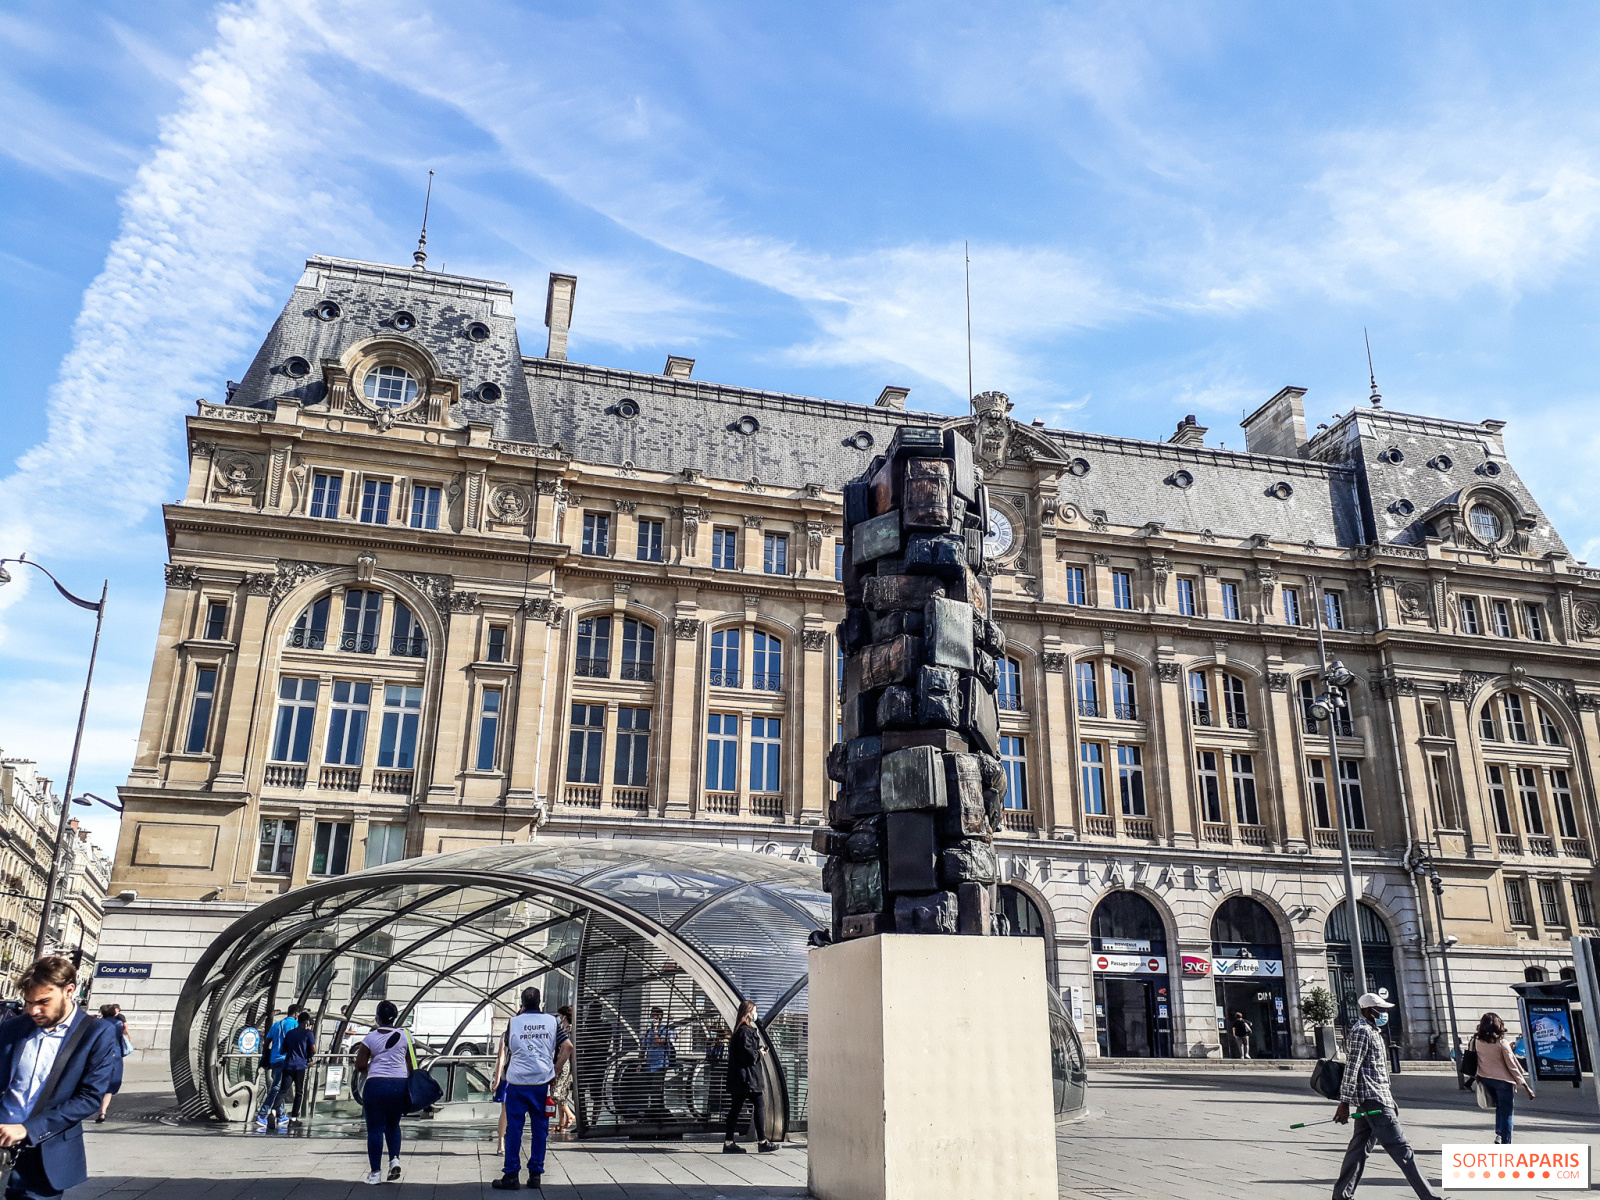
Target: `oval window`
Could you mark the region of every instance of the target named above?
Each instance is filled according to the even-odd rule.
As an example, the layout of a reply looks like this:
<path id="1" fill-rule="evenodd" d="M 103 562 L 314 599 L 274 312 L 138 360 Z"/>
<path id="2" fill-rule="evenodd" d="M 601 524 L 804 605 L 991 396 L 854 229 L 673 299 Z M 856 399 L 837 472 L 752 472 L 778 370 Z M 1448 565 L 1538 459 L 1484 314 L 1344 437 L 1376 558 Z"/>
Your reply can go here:
<path id="1" fill-rule="evenodd" d="M 329 300 L 321 303 L 315 309 L 316 316 L 322 321 L 331 321 L 340 317 L 342 313 L 340 305 L 333 301 Z"/>
<path id="2" fill-rule="evenodd" d="M 1486 461 L 1480 468 L 1481 473 L 1489 477 L 1494 477 L 1502 473 L 1502 468 L 1499 463 L 1492 461 Z"/>
<path id="3" fill-rule="evenodd" d="M 1407 499 L 1402 498 L 1396 501 L 1391 507 L 1391 511 L 1399 515 L 1411 515 L 1414 511 L 1414 505 Z"/>
<path id="4" fill-rule="evenodd" d="M 1480 541 L 1491 543 L 1499 541 L 1503 531 L 1503 525 L 1499 514 L 1493 509 L 1480 503 L 1471 509 L 1469 515 L 1469 524 L 1472 532 Z"/>
<path id="5" fill-rule="evenodd" d="M 1079 457 L 1072 459 L 1067 468 L 1068 473 L 1076 477 L 1081 477 L 1087 475 L 1091 468 L 1090 463 L 1084 458 Z"/>
<path id="6" fill-rule="evenodd" d="M 285 373 L 294 378 L 303 378 L 310 372 L 310 364 L 304 357 L 294 356 L 286 360 L 283 368 Z"/>
<path id="7" fill-rule="evenodd" d="M 1440 454 L 1430 461 L 1429 465 L 1440 471 L 1448 471 L 1453 465 L 1453 459 L 1449 456 L 1445 454 Z"/>
<path id="8" fill-rule="evenodd" d="M 1293 488 L 1288 482 L 1278 482 L 1268 489 L 1268 494 L 1273 497 L 1282 500 L 1288 500 L 1293 494 Z"/>
<path id="9" fill-rule="evenodd" d="M 865 451 L 871 449 L 874 444 L 874 438 L 868 431 L 860 430 L 848 439 L 848 443 L 857 449 Z"/>
<path id="10" fill-rule="evenodd" d="M 760 423 L 755 417 L 746 415 L 740 418 L 735 425 L 736 431 L 745 436 L 753 435 L 760 430 Z"/>
<path id="11" fill-rule="evenodd" d="M 1171 485 L 1181 489 L 1188 489 L 1194 482 L 1192 475 L 1188 472 L 1184 470 L 1179 470 L 1171 475 L 1168 480 Z"/>
<path id="12" fill-rule="evenodd" d="M 474 322 L 467 328 L 467 335 L 471 340 L 482 343 L 490 337 L 490 328 L 482 322 Z"/>
<path id="13" fill-rule="evenodd" d="M 619 402 L 616 408 L 617 415 L 624 419 L 634 419 L 640 414 L 640 408 L 636 401 L 629 399 Z"/>
<path id="14" fill-rule="evenodd" d="M 417 380 L 401 366 L 383 365 L 368 372 L 363 381 L 363 391 L 366 398 L 373 403 L 390 408 L 403 407 L 415 401 L 418 391 Z"/>
<path id="15" fill-rule="evenodd" d="M 479 389 L 479 397 L 481 401 L 488 403 L 498 402 L 503 395 L 500 386 L 492 382 L 484 382 Z"/>
<path id="16" fill-rule="evenodd" d="M 416 318 L 410 311 L 402 310 L 395 313 L 392 319 L 393 327 L 404 332 L 412 329 L 416 326 Z"/>

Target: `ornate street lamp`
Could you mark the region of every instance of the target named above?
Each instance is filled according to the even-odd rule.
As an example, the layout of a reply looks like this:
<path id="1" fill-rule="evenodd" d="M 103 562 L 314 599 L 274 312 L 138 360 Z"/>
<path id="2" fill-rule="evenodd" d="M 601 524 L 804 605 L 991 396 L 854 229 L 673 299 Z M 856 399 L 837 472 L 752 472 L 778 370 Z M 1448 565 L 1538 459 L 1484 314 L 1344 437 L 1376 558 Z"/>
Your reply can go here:
<path id="1" fill-rule="evenodd" d="M 34 959 L 42 956 L 48 936 L 49 919 L 59 882 L 62 852 L 69 829 L 71 806 L 68 800 L 73 794 L 92 682 L 102 628 L 109 581 L 104 581 L 99 602 L 86 600 L 71 593 L 46 568 L 23 555 L 16 558 L 0 558 L 0 586 L 10 582 L 12 577 L 4 564 L 12 562 L 22 563 L 40 570 L 48 577 L 62 596 L 73 604 L 96 613 L 97 618 L 68 773 L 43 904 L 40 925 L 34 948 Z"/>

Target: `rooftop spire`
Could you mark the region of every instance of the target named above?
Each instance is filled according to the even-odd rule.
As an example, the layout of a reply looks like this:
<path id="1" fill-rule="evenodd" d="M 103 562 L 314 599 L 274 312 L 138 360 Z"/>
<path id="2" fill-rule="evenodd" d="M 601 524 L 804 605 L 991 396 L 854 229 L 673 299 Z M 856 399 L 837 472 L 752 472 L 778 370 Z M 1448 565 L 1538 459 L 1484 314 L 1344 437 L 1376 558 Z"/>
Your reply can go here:
<path id="1" fill-rule="evenodd" d="M 1382 398 L 1377 388 L 1373 369 L 1369 335 L 1365 326 L 1363 331 L 1369 365 L 1370 393 L 1369 400 L 1373 407 L 1382 407 Z"/>
<path id="2" fill-rule="evenodd" d="M 414 269 L 424 270 L 427 257 L 426 250 L 426 230 L 429 208 L 431 204 L 431 187 L 434 171 L 430 168 L 426 195 L 424 214 L 417 249 L 413 252 Z"/>

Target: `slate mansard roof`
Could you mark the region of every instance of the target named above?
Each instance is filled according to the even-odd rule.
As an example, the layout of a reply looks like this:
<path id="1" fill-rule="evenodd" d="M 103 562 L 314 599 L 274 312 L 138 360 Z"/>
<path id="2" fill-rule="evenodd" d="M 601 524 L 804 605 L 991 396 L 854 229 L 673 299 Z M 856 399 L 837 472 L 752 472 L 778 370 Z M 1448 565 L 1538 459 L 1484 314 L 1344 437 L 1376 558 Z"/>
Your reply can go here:
<path id="1" fill-rule="evenodd" d="M 710 478 L 794 489 L 816 483 L 833 492 L 862 471 L 902 424 L 951 424 L 951 415 L 815 398 L 522 355 L 509 285 L 430 271 L 314 256 L 228 403 L 269 408 L 280 398 L 314 406 L 324 398 L 320 366 L 371 337 L 409 338 L 430 352 L 444 373 L 460 379 L 462 402 L 450 410 L 453 421 L 492 424 L 496 440 L 556 445 L 581 462 L 675 473 L 692 467 Z M 1528 553 L 1567 553 L 1559 536 L 1505 456 L 1500 422 L 1464 423 L 1370 409 L 1354 410 L 1311 439 L 1302 458 L 1012 425 L 1042 463 L 1077 464 L 1059 475 L 1060 501 L 1116 526 L 1159 524 L 1172 533 L 1210 533 L 1229 541 L 1263 533 L 1275 542 L 1331 548 L 1372 543 L 1420 544 L 1427 514 L 1475 486 L 1491 485 L 1533 519 Z M 304 357 L 313 369 L 301 379 L 284 372 L 291 356 Z M 477 399 L 484 382 L 497 383 L 504 397 L 492 405 Z M 415 328 L 399 331 L 392 320 L 400 309 L 415 314 Z M 339 316 L 325 320 L 317 310 L 328 299 L 339 305 Z M 474 341 L 467 331 L 477 321 L 489 327 L 488 337 Z"/>

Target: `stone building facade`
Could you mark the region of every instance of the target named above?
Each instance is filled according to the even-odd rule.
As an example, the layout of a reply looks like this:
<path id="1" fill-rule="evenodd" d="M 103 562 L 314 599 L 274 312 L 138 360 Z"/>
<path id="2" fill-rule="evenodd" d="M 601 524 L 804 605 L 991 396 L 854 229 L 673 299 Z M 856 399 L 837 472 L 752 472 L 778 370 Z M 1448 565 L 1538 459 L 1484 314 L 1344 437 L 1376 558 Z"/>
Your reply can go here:
<path id="1" fill-rule="evenodd" d="M 1111 437 L 1018 423 L 999 392 L 957 417 L 910 411 L 903 387 L 855 404 L 704 383 L 676 356 L 655 376 L 567 360 L 577 280 L 551 276 L 545 355 L 524 356 L 506 286 L 415 269 L 314 257 L 241 383 L 188 419 L 190 473 L 184 498 L 166 508 L 168 591 L 112 882 L 106 956 L 152 962 L 150 980 L 116 982 L 140 1046 L 160 1046 L 173 1000 L 201 946 L 240 911 L 309 879 L 404 857 L 527 838 L 678 838 L 810 860 L 810 829 L 827 819 L 826 753 L 838 724 L 840 491 L 906 423 L 955 428 L 971 440 L 994 500 L 986 570 L 1009 645 L 998 683 L 1010 805 L 998 844 L 1012 923 L 1048 938 L 1053 977 L 1101 1053 L 1205 1055 L 1225 1047 L 1218 1014 L 1248 1007 L 1260 1053 L 1305 1054 L 1310 1042 L 1296 1003 L 1315 984 L 1351 992 L 1327 727 L 1307 715 L 1320 688 L 1318 634 L 1359 680 L 1335 724 L 1372 984 L 1397 995 L 1406 1050 L 1425 1055 L 1446 1024 L 1438 943 L 1445 933 L 1461 1018 L 1511 1006 L 1507 983 L 1566 963 L 1568 936 L 1595 927 L 1592 852 L 1600 704 L 1600 572 L 1576 563 L 1505 455 L 1501 422 L 1460 423 L 1366 407 L 1308 433 L 1299 388 L 1285 388 L 1245 420 L 1245 450 L 1215 449 L 1191 418 L 1163 441 Z M 1415 870 L 1426 856 L 1444 878 L 1443 925 Z"/>

